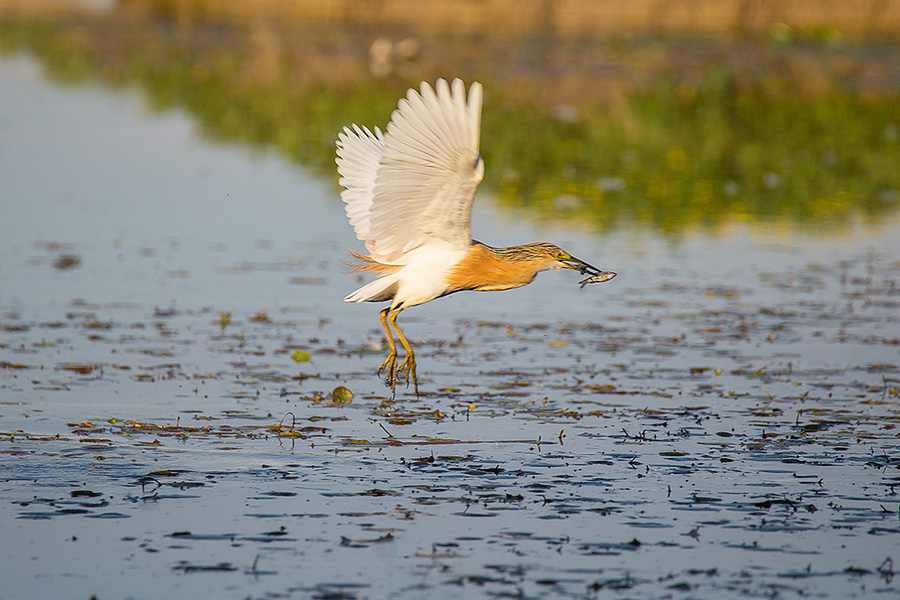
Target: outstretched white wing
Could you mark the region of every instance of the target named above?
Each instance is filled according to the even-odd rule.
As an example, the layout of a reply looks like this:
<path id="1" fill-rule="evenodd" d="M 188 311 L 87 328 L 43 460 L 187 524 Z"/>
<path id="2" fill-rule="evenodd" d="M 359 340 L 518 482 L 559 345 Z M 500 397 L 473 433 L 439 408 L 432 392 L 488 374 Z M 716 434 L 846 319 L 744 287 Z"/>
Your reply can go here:
<path id="1" fill-rule="evenodd" d="M 479 152 L 479 141 L 482 89 L 480 83 L 470 85 L 467 101 L 464 83 L 457 78 L 450 86 L 441 78 L 433 89 L 426 83 L 421 84 L 421 93 L 411 90 L 399 103 L 383 136 L 357 128 L 344 130 L 338 141 L 338 169 L 345 190 L 342 194 L 351 222 L 374 260 L 389 264 L 403 264 L 404 253 L 429 243 L 440 243 L 452 248 L 464 249 L 471 244 L 471 208 L 476 189 L 483 176 L 483 165 Z"/>
<path id="2" fill-rule="evenodd" d="M 339 184 L 345 188 L 341 195 L 345 205 L 345 211 L 359 239 L 365 242 L 368 250 L 372 251 L 369 241 L 371 237 L 371 215 L 376 175 L 383 148 L 383 133 L 376 127 L 374 133 L 367 128 L 354 125 L 352 129 L 346 128 L 338 135 L 336 164 L 340 175 Z"/>

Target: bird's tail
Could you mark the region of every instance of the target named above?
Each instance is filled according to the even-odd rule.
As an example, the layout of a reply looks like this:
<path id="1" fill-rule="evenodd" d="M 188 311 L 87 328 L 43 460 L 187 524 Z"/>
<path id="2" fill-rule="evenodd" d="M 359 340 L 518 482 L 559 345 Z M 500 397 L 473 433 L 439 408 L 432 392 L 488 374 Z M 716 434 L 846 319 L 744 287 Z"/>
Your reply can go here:
<path id="1" fill-rule="evenodd" d="M 369 301 L 376 302 L 385 301 L 393 299 L 396 293 L 398 285 L 397 275 L 391 274 L 377 279 L 356 290 L 344 298 L 344 301 L 357 303 Z"/>

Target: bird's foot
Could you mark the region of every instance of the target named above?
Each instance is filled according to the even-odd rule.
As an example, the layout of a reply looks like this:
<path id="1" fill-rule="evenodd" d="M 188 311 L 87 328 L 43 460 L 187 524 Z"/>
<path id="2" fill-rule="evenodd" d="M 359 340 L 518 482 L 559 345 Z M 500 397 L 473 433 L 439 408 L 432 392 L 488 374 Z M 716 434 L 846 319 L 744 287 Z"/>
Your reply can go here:
<path id="1" fill-rule="evenodd" d="M 399 370 L 397 367 L 397 353 L 392 350 L 377 371 L 377 375 L 381 375 L 382 371 L 386 371 L 385 380 L 386 385 L 391 388 L 392 398 L 395 394 L 396 381 Z"/>
<path id="2" fill-rule="evenodd" d="M 419 395 L 416 368 L 416 364 L 414 356 L 410 351 L 404 358 L 397 369 L 397 377 L 399 378 L 400 374 L 405 370 L 405 381 L 408 387 L 411 375 L 415 393 L 418 398 Z"/>

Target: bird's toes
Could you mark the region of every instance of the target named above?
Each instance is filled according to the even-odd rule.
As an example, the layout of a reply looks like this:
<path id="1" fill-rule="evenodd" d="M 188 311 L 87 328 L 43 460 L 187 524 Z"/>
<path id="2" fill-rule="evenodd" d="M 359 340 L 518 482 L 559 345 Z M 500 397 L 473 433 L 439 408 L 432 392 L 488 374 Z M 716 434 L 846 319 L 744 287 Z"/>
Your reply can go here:
<path id="1" fill-rule="evenodd" d="M 417 398 L 419 397 L 419 391 L 418 387 L 417 376 L 415 368 L 415 365 L 413 365 L 412 372 L 412 376 L 414 391 Z M 408 385 L 408 380 L 409 378 L 407 376 L 407 387 Z"/>
<path id="2" fill-rule="evenodd" d="M 390 388 L 392 399 L 396 392 L 396 383 L 397 379 L 393 371 L 389 371 L 384 380 L 386 387 Z"/>
<path id="3" fill-rule="evenodd" d="M 397 370 L 398 376 L 405 371 L 405 380 L 408 386 L 411 373 L 412 373 L 414 377 L 415 371 L 415 363 L 414 359 L 407 355 L 404 359 L 400 365 Z"/>
<path id="4" fill-rule="evenodd" d="M 391 353 L 380 366 L 376 374 L 379 375 L 385 370 L 388 378 L 391 378 L 396 368 L 396 353 Z"/>

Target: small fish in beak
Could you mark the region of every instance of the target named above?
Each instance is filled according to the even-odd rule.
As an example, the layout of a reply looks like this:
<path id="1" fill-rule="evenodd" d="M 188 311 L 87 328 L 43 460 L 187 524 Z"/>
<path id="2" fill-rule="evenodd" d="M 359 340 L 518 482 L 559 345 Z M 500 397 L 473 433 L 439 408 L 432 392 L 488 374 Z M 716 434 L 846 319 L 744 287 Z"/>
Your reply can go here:
<path id="1" fill-rule="evenodd" d="M 615 272 L 605 271 L 603 272 L 599 272 L 588 277 L 579 282 L 581 288 L 585 287 L 587 284 L 594 283 L 600 283 L 608 281 L 613 278 L 617 275 Z"/>
<path id="2" fill-rule="evenodd" d="M 610 280 L 616 276 L 616 272 L 607 271 L 603 271 L 577 258 L 570 256 L 560 261 L 567 268 L 580 271 L 579 272 L 590 276 L 579 282 L 582 289 L 586 284 L 594 283 L 601 283 Z"/>

